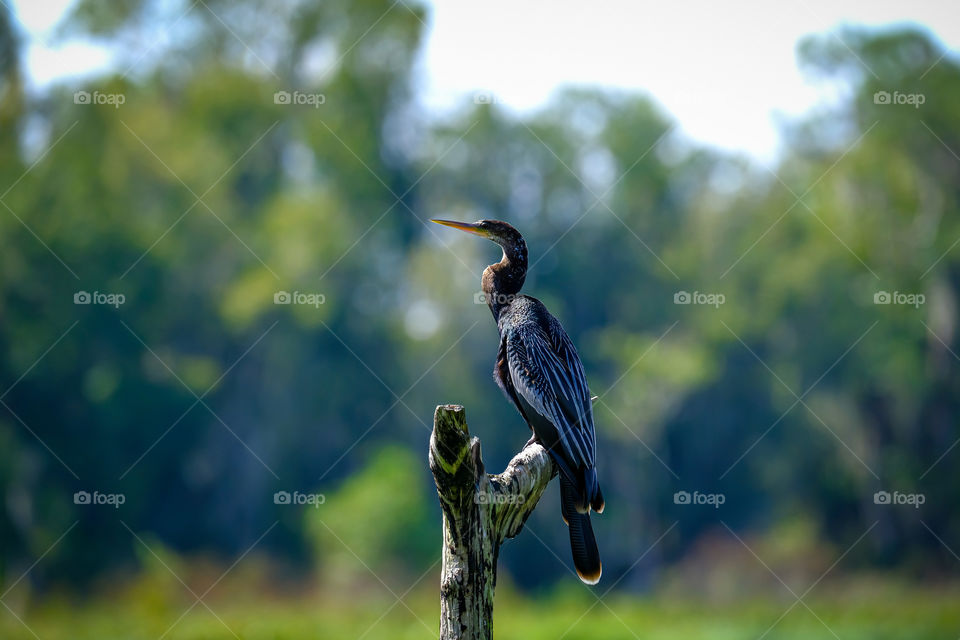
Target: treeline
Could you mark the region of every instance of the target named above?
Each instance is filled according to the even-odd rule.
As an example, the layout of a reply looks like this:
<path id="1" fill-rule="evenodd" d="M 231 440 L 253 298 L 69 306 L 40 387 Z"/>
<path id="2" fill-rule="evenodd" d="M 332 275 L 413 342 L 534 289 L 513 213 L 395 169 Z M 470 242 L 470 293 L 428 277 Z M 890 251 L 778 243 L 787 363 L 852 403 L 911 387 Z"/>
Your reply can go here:
<path id="1" fill-rule="evenodd" d="M 6 9 L 0 9 L 0 278 L 0 489 L 0 577 L 9 584 L 43 555 L 29 575 L 36 584 L 81 583 L 137 566 L 141 543 L 234 560 L 267 532 L 256 549 L 329 576 L 363 570 L 343 541 L 372 567 L 418 575 L 436 558 L 440 528 L 424 455 L 434 405 L 464 403 L 491 470 L 502 466 L 529 435 L 491 379 L 497 336 L 488 311 L 474 300 L 482 267 L 499 256 L 493 248 L 428 227 L 429 217 L 508 219 L 526 236 L 533 264 L 524 290 L 548 303 L 578 344 L 595 394 L 601 477 L 609 508 L 595 523 L 609 576 L 624 573 L 663 535 L 625 584 L 643 585 L 654 570 L 702 549 L 702 540 L 794 532 L 799 556 L 844 551 L 869 529 L 843 566 L 897 566 L 909 571 L 943 571 L 959 538 L 960 383 L 957 332 L 960 67 L 922 30 L 851 30 L 810 38 L 800 46 L 802 65 L 843 97 L 823 111 L 785 127 L 786 154 L 771 170 L 690 144 L 647 97 L 583 89 L 566 91 L 539 113 L 517 118 L 480 93 L 455 115 L 436 122 L 418 109 L 411 90 L 412 65 L 424 35 L 425 10 L 379 1 L 321 3 L 209 2 L 189 9 L 167 38 L 159 37 L 184 9 L 145 0 L 110 5 L 82 0 L 65 22 L 64 31 L 105 39 L 129 65 L 107 76 L 28 93 L 23 74 L 23 40 Z M 552 507 L 536 511 L 526 534 L 505 547 L 504 565 L 519 582 L 535 586 L 567 574 L 547 546 L 565 558 L 565 533 Z M 145 56 L 141 42 L 160 43 Z"/>

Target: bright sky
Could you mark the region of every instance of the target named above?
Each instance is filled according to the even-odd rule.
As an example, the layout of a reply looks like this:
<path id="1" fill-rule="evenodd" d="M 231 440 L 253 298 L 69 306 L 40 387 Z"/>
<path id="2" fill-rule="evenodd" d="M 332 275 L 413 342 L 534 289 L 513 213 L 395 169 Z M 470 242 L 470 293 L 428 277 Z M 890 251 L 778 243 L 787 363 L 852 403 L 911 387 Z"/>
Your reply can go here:
<path id="1" fill-rule="evenodd" d="M 681 124 L 681 130 L 692 139 L 725 149 L 746 152 L 762 160 L 772 160 L 777 150 L 776 114 L 799 115 L 825 97 L 806 82 L 797 69 L 794 45 L 805 34 L 825 31 L 847 22 L 876 26 L 905 21 L 919 22 L 932 31 L 954 52 L 960 52 L 960 5 L 948 0 L 851 0 L 779 2 L 649 2 L 610 0 L 592 3 L 569 0 L 434 0 L 430 2 L 430 30 L 420 64 L 418 88 L 422 104 L 442 114 L 478 91 L 488 91 L 509 109 L 522 112 L 542 106 L 560 85 L 585 84 L 648 92 Z M 15 12 L 32 37 L 26 59 L 33 86 L 41 87 L 64 77 L 100 72 L 111 67 L 110 52 L 80 41 L 49 48 L 52 27 L 73 0 L 15 0 Z M 376 37 L 375 27 L 366 37 Z"/>

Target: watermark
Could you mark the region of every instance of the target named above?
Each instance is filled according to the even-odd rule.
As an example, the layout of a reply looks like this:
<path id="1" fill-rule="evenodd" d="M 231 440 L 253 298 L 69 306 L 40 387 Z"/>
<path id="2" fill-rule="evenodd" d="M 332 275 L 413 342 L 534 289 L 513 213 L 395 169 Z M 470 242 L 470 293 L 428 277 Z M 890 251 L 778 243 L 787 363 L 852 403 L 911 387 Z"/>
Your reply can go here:
<path id="1" fill-rule="evenodd" d="M 474 304 L 495 304 L 504 305 L 509 304 L 516 298 L 516 294 L 505 294 L 499 293 L 487 294 L 483 292 L 478 292 L 474 294 Z"/>
<path id="2" fill-rule="evenodd" d="M 479 492 L 475 494 L 474 500 L 475 504 L 490 504 L 499 505 L 508 504 L 512 505 L 517 504 L 522 504 L 525 500 L 525 496 L 518 494 L 506 494 L 494 492 Z"/>
<path id="3" fill-rule="evenodd" d="M 725 303 L 725 295 L 720 293 L 707 293 L 696 291 L 691 293 L 686 291 L 676 291 L 673 296 L 674 304 L 683 305 L 708 305 L 716 308 Z"/>
<path id="4" fill-rule="evenodd" d="M 326 98 L 324 94 L 320 93 L 308 93 L 297 91 L 292 92 L 281 90 L 274 93 L 274 103 L 278 105 L 306 105 L 318 108 L 326 102 Z"/>
<path id="5" fill-rule="evenodd" d="M 283 291 L 279 291 L 274 293 L 274 304 L 283 305 L 295 304 L 300 305 L 310 305 L 316 308 L 325 303 L 325 295 L 318 293 L 309 293 L 296 291 L 292 292 Z"/>
<path id="6" fill-rule="evenodd" d="M 710 505 L 717 509 L 721 505 L 725 503 L 725 495 L 721 493 L 702 493 L 696 490 L 692 493 L 685 491 L 679 491 L 674 493 L 673 498 L 674 504 L 681 505 Z"/>
<path id="7" fill-rule="evenodd" d="M 116 508 L 125 503 L 126 499 L 124 494 L 120 493 L 102 493 L 98 491 L 89 492 L 81 490 L 73 493 L 73 502 L 77 505 L 109 505 Z"/>
<path id="8" fill-rule="evenodd" d="M 491 92 L 487 91 L 479 91 L 474 94 L 473 98 L 474 104 L 499 104 L 503 103 L 503 100 Z"/>
<path id="9" fill-rule="evenodd" d="M 274 493 L 273 500 L 274 504 L 281 505 L 295 505 L 299 506 L 308 505 L 316 508 L 325 503 L 325 495 L 321 493 L 302 493 L 298 491 L 289 492 L 287 491 L 279 491 Z"/>
<path id="10" fill-rule="evenodd" d="M 910 105 L 916 108 L 925 103 L 925 94 L 919 93 L 908 94 L 897 91 L 890 92 L 881 90 L 874 93 L 873 98 L 874 104 L 881 105 Z"/>
<path id="11" fill-rule="evenodd" d="M 125 295 L 118 293 L 107 293 L 96 291 L 91 293 L 86 291 L 76 291 L 73 296 L 73 302 L 77 305 L 86 305 L 93 304 L 114 306 L 116 308 L 125 303 Z"/>
<path id="12" fill-rule="evenodd" d="M 877 491 L 873 497 L 874 503 L 878 505 L 910 505 L 918 509 L 921 505 L 925 503 L 925 494 L 910 494 L 897 491 L 892 492 L 882 491 Z"/>
<path id="13" fill-rule="evenodd" d="M 925 295 L 917 293 L 904 293 L 896 291 L 892 293 L 885 291 L 879 291 L 875 293 L 873 298 L 874 304 L 881 305 L 888 305 L 892 304 L 913 306 L 917 308 L 925 303 Z"/>
<path id="14" fill-rule="evenodd" d="M 120 93 L 103 93 L 99 91 L 88 92 L 80 89 L 73 94 L 73 103 L 80 105 L 110 105 L 117 109 L 126 101 L 125 95 Z"/>

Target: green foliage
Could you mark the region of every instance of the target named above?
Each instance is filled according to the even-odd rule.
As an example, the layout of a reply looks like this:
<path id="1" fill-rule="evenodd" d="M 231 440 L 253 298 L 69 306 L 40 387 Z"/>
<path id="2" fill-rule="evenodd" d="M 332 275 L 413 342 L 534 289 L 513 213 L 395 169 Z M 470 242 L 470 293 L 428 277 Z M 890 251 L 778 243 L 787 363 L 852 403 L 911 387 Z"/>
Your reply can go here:
<path id="1" fill-rule="evenodd" d="M 437 555 L 439 529 L 427 504 L 429 497 L 422 489 L 424 468 L 421 458 L 413 455 L 408 449 L 393 446 L 379 450 L 365 467 L 355 472 L 334 492 L 326 496 L 324 504 L 307 512 L 306 524 L 314 543 L 321 576 L 331 583 L 355 582 L 360 579 L 370 580 L 369 572 L 396 572 L 402 568 L 411 571 L 428 564 L 431 557 Z"/>
<path id="2" fill-rule="evenodd" d="M 843 96 L 830 109 L 784 126 L 788 151 L 771 171 L 688 143 L 648 97 L 582 89 L 564 90 L 542 111 L 517 118 L 493 104 L 468 103 L 444 122 L 426 121 L 411 98 L 412 66 L 424 33 L 422 8 L 378 0 L 328 2 L 76 3 L 64 31 L 101 37 L 131 68 L 29 94 L 21 79 L 22 49 L 7 8 L 0 8 L 0 191 L 0 578 L 44 591 L 84 585 L 143 566 L 131 529 L 173 554 L 207 554 L 222 562 L 241 557 L 265 530 L 257 550 L 351 586 L 369 574 L 415 579 L 435 560 L 439 517 L 424 461 L 433 407 L 440 402 L 464 403 L 490 469 L 499 469 L 528 437 L 528 430 L 491 381 L 497 334 L 486 307 L 473 303 L 482 267 L 499 256 L 497 247 L 428 227 L 428 217 L 509 219 L 524 232 L 533 262 L 524 291 L 545 300 L 578 344 L 597 403 L 601 479 L 609 509 L 595 524 L 609 574 L 622 573 L 675 522 L 676 527 L 622 585 L 638 589 L 727 529 L 783 532 L 802 522 L 798 555 L 839 554 L 876 522 L 876 529 L 843 560 L 847 569 L 890 565 L 919 576 L 956 569 L 948 546 L 960 539 L 958 448 L 960 405 L 957 322 L 959 279 L 960 66 L 923 30 L 854 30 L 812 37 L 800 45 L 800 64 Z M 569 575 L 550 553 L 569 544 L 549 495 L 528 522 L 531 533 L 505 546 L 502 569 L 523 587 L 544 588 Z M 296 511 L 271 502 L 274 492 L 338 487 L 321 508 Z M 718 512 L 678 507 L 674 492 L 723 491 L 727 501 Z M 879 508 L 872 497 L 880 489 L 925 493 L 923 509 Z M 75 491 L 123 492 L 127 502 L 115 512 L 73 504 Z M 270 621 L 294 638 L 318 619 L 281 608 Z M 720 614 L 708 620 L 718 637 L 763 630 Z M 78 291 L 122 293 L 120 307 L 73 304 Z M 182 27 L 141 60 L 141 44 L 182 13 Z M 923 294 L 923 306 L 873 304 L 879 291 Z M 724 295 L 718 306 L 673 304 L 682 291 Z M 883 91 L 924 94 L 923 107 L 876 102 Z M 76 103 L 76 90 L 124 96 L 121 106 Z M 274 101 L 278 90 L 325 96 L 316 107 Z M 274 304 L 282 291 L 323 295 L 322 305 Z M 333 623 L 354 634 L 365 613 L 352 610 Z M 221 632 L 216 621 L 189 618 L 197 637 Z M 886 633 L 866 612 L 850 629 Z M 98 612 L 88 623 L 108 637 L 115 623 Z M 630 624 L 660 625 L 642 605 Z M 143 626 L 155 637 L 164 631 L 158 617 Z"/>
<path id="3" fill-rule="evenodd" d="M 602 605 L 582 588 L 532 600 L 503 584 L 498 588 L 494 620 L 494 637 L 508 639 L 617 639 L 636 636 L 653 639 L 684 638 L 719 640 L 761 636 L 783 640 L 836 636 L 853 640 L 891 640 L 907 637 L 919 640 L 949 638 L 960 622 L 955 602 L 957 590 L 917 589 L 879 579 L 844 585 L 843 590 L 809 594 L 800 605 L 782 588 L 779 594 L 719 603 L 693 598 L 673 599 L 608 596 Z M 299 640 L 309 638 L 369 638 L 373 639 L 422 638 L 436 633 L 438 621 L 435 586 L 417 588 L 399 605 L 381 585 L 360 597 L 335 591 L 310 592 L 309 597 L 264 593 L 253 603 L 249 594 L 229 599 L 213 595 L 192 609 L 190 597 L 146 607 L 139 599 L 144 590 L 134 585 L 115 598 L 87 602 L 82 608 L 63 600 L 52 601 L 22 620 L 40 637 L 52 640 L 152 640 L 163 634 L 173 638 L 217 640 L 241 637 L 250 640 Z M 0 634 L 11 640 L 26 640 L 35 636 L 11 615 L 0 617 Z"/>

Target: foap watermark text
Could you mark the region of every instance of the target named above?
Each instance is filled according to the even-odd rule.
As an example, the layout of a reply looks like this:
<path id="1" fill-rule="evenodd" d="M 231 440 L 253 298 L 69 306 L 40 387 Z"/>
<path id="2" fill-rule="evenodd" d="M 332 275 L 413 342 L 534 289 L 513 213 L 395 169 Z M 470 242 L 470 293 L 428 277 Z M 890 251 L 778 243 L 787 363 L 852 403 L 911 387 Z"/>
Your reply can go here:
<path id="1" fill-rule="evenodd" d="M 325 294 L 316 293 L 279 291 L 274 293 L 274 304 L 283 305 L 293 304 L 314 306 L 316 308 L 325 303 Z"/>
<path id="2" fill-rule="evenodd" d="M 509 504 L 522 504 L 525 500 L 525 496 L 517 494 L 507 494 L 491 492 L 476 492 L 474 499 L 475 504 L 492 504 L 496 505 Z"/>
<path id="3" fill-rule="evenodd" d="M 478 292 L 474 294 L 474 304 L 486 304 L 490 303 L 504 305 L 511 303 L 517 296 L 513 294 L 505 294 L 499 293 L 487 294 L 483 292 Z"/>
<path id="4" fill-rule="evenodd" d="M 90 92 L 83 90 L 79 90 L 74 93 L 73 98 L 74 103 L 80 105 L 109 105 L 117 109 L 125 103 L 126 99 L 125 95 L 121 93 L 103 93 L 99 91 Z"/>
<path id="5" fill-rule="evenodd" d="M 708 293 L 696 291 L 692 292 L 684 291 L 676 291 L 673 298 L 674 304 L 683 305 L 704 305 L 713 306 L 716 308 L 725 303 L 725 295 L 721 293 Z"/>
<path id="6" fill-rule="evenodd" d="M 76 291 L 73 296 L 73 303 L 79 305 L 87 305 L 92 304 L 113 306 L 116 308 L 125 303 L 125 295 L 120 293 L 108 293 L 96 291 L 92 292 L 82 291 Z"/>
<path id="7" fill-rule="evenodd" d="M 909 105 L 917 108 L 926 102 L 925 94 L 919 93 L 903 93 L 899 91 L 890 92 L 882 90 L 874 93 L 873 100 L 876 105 Z"/>
<path id="8" fill-rule="evenodd" d="M 892 304 L 899 305 L 908 305 L 917 308 L 925 303 L 925 295 L 920 293 L 905 293 L 897 291 L 891 292 L 883 291 L 879 291 L 874 294 L 873 302 L 878 305 L 888 305 Z"/>
<path id="9" fill-rule="evenodd" d="M 326 98 L 324 94 L 320 93 L 309 93 L 298 91 L 289 92 L 281 90 L 274 93 L 274 103 L 278 105 L 302 105 L 311 106 L 314 108 L 318 108 L 326 102 Z"/>
<path id="10" fill-rule="evenodd" d="M 297 491 L 290 492 L 286 491 L 279 491 L 274 493 L 273 499 L 274 504 L 281 505 L 308 506 L 316 508 L 325 503 L 325 495 L 321 493 L 304 493 Z"/>
<path id="11" fill-rule="evenodd" d="M 925 494 L 919 493 L 905 493 L 897 491 L 890 492 L 884 491 L 877 491 L 873 497 L 874 503 L 878 505 L 908 505 L 918 509 L 925 502 Z"/>
<path id="12" fill-rule="evenodd" d="M 125 494 L 121 493 L 102 493 L 98 491 L 89 492 L 84 490 L 73 493 L 73 502 L 77 505 L 108 505 L 117 508 L 126 502 Z"/>
<path id="13" fill-rule="evenodd" d="M 493 93 L 488 91 L 479 91 L 474 94 L 474 104 L 499 104 L 503 102 L 501 98 Z"/>
<path id="14" fill-rule="evenodd" d="M 708 505 L 716 508 L 725 503 L 725 494 L 719 493 L 702 493 L 698 491 L 690 492 L 682 490 L 674 493 L 673 498 L 674 504 L 681 505 Z"/>

